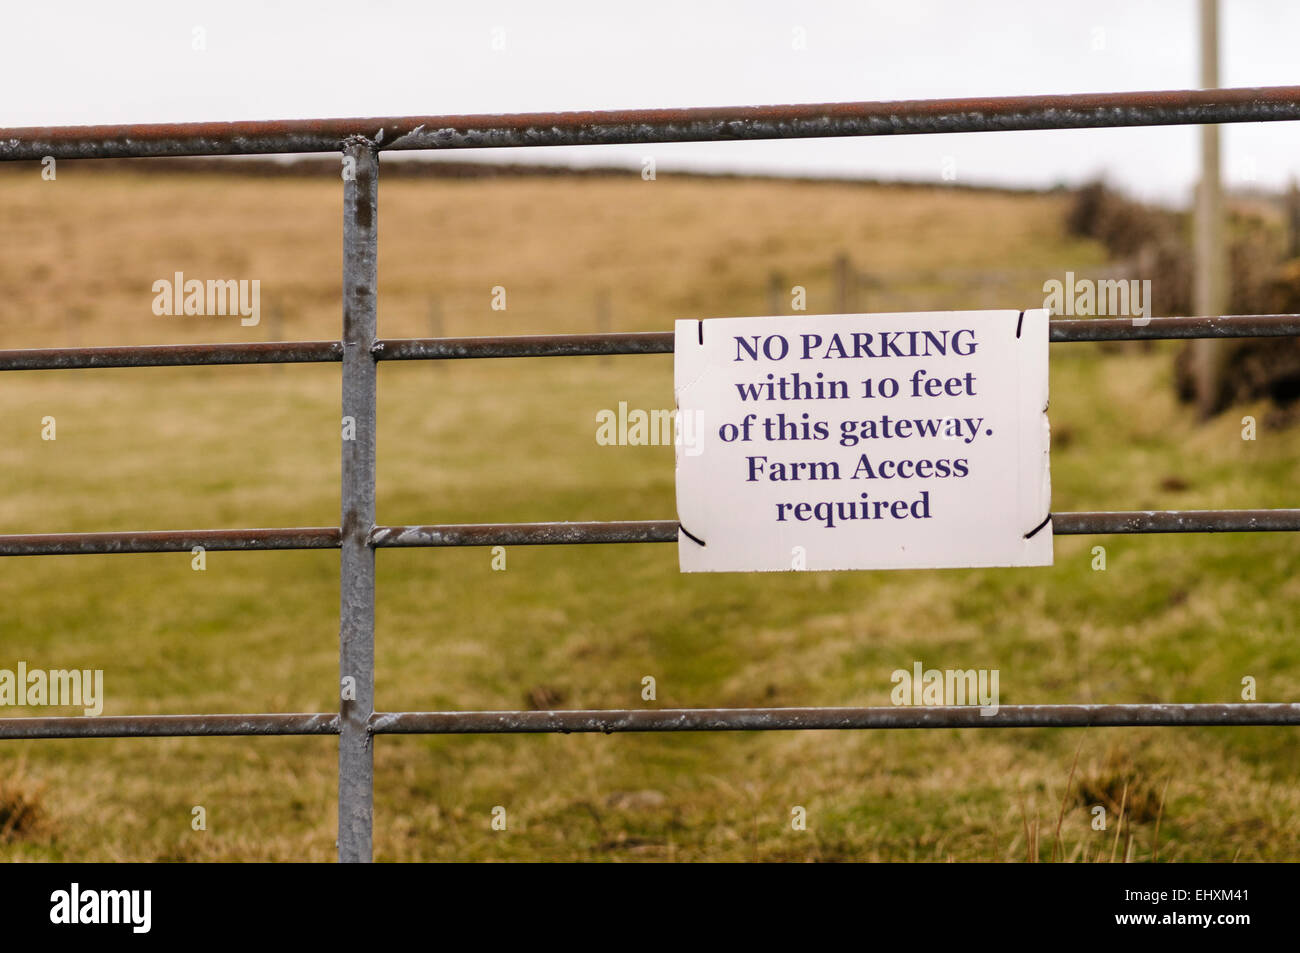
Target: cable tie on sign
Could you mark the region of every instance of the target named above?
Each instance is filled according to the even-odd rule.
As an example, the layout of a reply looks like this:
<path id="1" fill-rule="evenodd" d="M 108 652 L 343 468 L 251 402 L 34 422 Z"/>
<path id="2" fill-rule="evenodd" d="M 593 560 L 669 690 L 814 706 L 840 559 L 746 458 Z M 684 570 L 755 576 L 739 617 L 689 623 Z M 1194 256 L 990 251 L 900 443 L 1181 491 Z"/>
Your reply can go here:
<path id="1" fill-rule="evenodd" d="M 701 539 L 690 533 L 679 521 L 679 529 L 685 536 L 697 544 L 702 547 L 706 547 L 707 544 Z"/>
<path id="2" fill-rule="evenodd" d="M 703 327 L 703 321 L 698 319 L 697 323 L 698 327 L 698 341 L 701 346 L 704 342 Z"/>
<path id="3" fill-rule="evenodd" d="M 1018 340 L 1021 336 L 1022 327 L 1023 323 L 1023 318 L 1026 311 L 1022 310 L 1019 315 L 1016 331 L 1016 337 Z"/>
<path id="4" fill-rule="evenodd" d="M 1046 518 L 1036 527 L 1024 536 L 1023 538 L 1027 540 L 1033 537 L 1051 522 L 1052 516 L 1049 511 L 1049 513 Z"/>

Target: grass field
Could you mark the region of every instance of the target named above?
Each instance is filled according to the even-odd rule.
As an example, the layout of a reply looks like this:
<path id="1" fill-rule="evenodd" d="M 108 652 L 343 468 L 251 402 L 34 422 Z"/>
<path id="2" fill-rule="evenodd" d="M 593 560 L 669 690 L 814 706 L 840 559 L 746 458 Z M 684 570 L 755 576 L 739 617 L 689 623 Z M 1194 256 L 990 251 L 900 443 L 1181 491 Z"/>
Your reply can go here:
<path id="1" fill-rule="evenodd" d="M 1257 678 L 1259 701 L 1292 701 L 1300 692 L 1300 562 L 1293 537 L 1257 535 L 1059 538 L 1054 568 L 928 572 L 680 576 L 674 546 L 512 548 L 500 573 L 487 549 L 382 551 L 378 556 L 378 709 L 888 704 L 895 668 L 999 668 L 1003 702 L 1239 701 L 1243 676 Z M 377 739 L 375 851 L 378 860 L 1050 860 L 1280 860 L 1300 857 L 1300 797 L 1295 728 L 986 730 Z M 765 313 L 770 270 L 808 288 L 810 311 L 831 311 L 831 261 L 841 250 L 931 308 L 1037 306 L 1043 279 L 1100 265 L 1101 250 L 1064 237 L 1061 197 L 845 185 L 629 178 L 410 181 L 381 185 L 380 334 L 428 335 L 435 305 L 449 334 L 594 330 L 596 296 L 609 293 L 614 329 L 669 329 L 673 318 Z M 340 324 L 340 182 L 97 172 L 65 162 L 52 183 L 32 168 L 0 175 L 0 321 L 5 347 L 337 338 Z M 0 379 L 0 533 L 337 524 L 339 368 L 327 366 L 17 372 Z M 107 714 L 334 710 L 337 704 L 337 552 L 208 553 L 206 572 L 192 571 L 188 554 L 0 560 L 0 667 L 104 668 Z M 594 414 L 603 407 L 672 407 L 670 356 L 380 365 L 379 522 L 667 519 L 674 515 L 672 448 L 597 446 Z M 15 860 L 330 860 L 335 853 L 335 740 L 290 738 L 0 742 L 0 858 Z M 1060 344 L 1051 352 L 1054 510 L 1294 506 L 1300 451 L 1293 433 L 1262 430 L 1254 443 L 1240 439 L 1242 410 L 1201 426 L 1171 396 L 1171 346 L 1103 352 L 1095 345 Z M 151 282 L 173 274 L 261 279 L 263 324 L 242 328 L 236 318 L 154 317 Z M 1017 285 L 957 293 L 908 278 L 937 267 L 1029 271 Z M 865 303 L 873 311 L 900 306 L 887 285 Z M 493 285 L 508 289 L 507 311 L 489 309 Z M 641 701 L 642 676 L 657 678 L 658 699 Z M 1108 807 L 1108 830 L 1091 829 L 1095 804 Z M 791 830 L 793 806 L 808 809 L 807 831 Z M 57 441 L 41 440 L 42 417 L 57 418 Z M 508 809 L 508 831 L 490 829 L 496 805 Z M 195 805 L 206 808 L 207 831 L 190 829 Z M 1093 570 L 1096 545 L 1106 547 L 1106 571 Z"/>

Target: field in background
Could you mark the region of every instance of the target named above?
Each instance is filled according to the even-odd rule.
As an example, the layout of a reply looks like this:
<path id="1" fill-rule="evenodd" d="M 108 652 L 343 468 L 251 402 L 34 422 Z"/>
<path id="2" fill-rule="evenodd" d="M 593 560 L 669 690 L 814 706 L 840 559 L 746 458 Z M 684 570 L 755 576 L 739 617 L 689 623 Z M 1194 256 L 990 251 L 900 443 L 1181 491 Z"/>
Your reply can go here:
<path id="1" fill-rule="evenodd" d="M 487 549 L 385 551 L 378 554 L 377 707 L 383 709 L 887 704 L 896 668 L 999 668 L 1003 702 L 1239 701 L 1242 676 L 1256 677 L 1261 701 L 1294 700 L 1300 691 L 1299 562 L 1292 536 L 1258 535 L 1059 538 L 1052 569 L 681 577 L 674 546 L 510 548 L 506 572 L 492 572 Z M 615 736 L 387 738 L 376 740 L 376 857 L 382 860 L 522 859 L 915 860 L 1152 858 L 1176 860 L 1295 859 L 1300 853 L 1294 728 L 989 730 Z M 926 308 L 1038 306 L 1043 279 L 1102 265 L 1102 249 L 1063 236 L 1064 197 L 755 181 L 641 179 L 395 181 L 380 185 L 380 335 L 426 336 L 435 308 L 448 335 L 596 330 L 596 298 L 608 294 L 611 329 L 669 329 L 674 318 L 766 313 L 771 270 L 808 289 L 810 311 L 832 311 L 832 259 L 843 251 L 872 273 L 901 276 L 944 267 L 1042 272 L 998 294 L 935 291 Z M 341 185 L 337 178 L 260 180 L 203 174 L 152 178 L 65 162 L 51 183 L 34 168 L 0 175 L 0 327 L 5 347 L 336 338 L 340 327 Z M 338 367 L 319 366 L 10 373 L 0 378 L 0 533 L 337 524 L 338 519 Z M 0 560 L 0 667 L 104 668 L 108 714 L 333 710 L 337 703 L 337 553 L 208 553 L 206 572 L 192 572 L 188 554 Z M 595 415 L 600 408 L 673 406 L 670 356 L 380 365 L 378 516 L 380 523 L 672 518 L 672 448 L 597 447 Z M 332 859 L 335 847 L 335 739 L 0 742 L 0 859 Z M 1293 433 L 1267 431 L 1244 443 L 1237 412 L 1200 427 L 1171 395 L 1171 346 L 1103 352 L 1095 345 L 1061 344 L 1052 349 L 1053 505 L 1056 510 L 1293 506 L 1299 451 Z M 178 270 L 190 277 L 261 279 L 263 322 L 153 316 L 151 283 Z M 1107 805 L 1109 830 L 1091 829 L 1093 805 Z M 507 288 L 508 311 L 490 310 L 492 286 Z M 640 700 L 642 676 L 658 679 L 657 701 Z M 490 830 L 496 805 L 507 807 L 509 831 Z M 808 830 L 790 829 L 794 805 L 808 809 Z M 208 831 L 190 830 L 195 805 L 207 809 Z M 57 418 L 58 440 L 40 440 L 45 415 Z M 886 289 L 864 302 L 873 311 L 893 307 Z M 1107 570 L 1092 570 L 1096 545 L 1105 546 Z"/>

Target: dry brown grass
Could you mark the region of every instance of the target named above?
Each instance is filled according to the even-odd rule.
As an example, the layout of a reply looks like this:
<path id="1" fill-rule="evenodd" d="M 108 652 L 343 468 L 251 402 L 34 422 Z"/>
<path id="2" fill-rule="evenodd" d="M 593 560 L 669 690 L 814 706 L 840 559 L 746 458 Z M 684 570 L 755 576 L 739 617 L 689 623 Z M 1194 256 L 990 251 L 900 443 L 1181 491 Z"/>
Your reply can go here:
<path id="1" fill-rule="evenodd" d="M 0 844 L 9 844 L 21 841 L 33 841 L 49 835 L 55 826 L 45 805 L 45 786 L 43 782 L 28 775 L 24 763 L 20 762 L 15 770 L 6 777 L 0 777 Z"/>

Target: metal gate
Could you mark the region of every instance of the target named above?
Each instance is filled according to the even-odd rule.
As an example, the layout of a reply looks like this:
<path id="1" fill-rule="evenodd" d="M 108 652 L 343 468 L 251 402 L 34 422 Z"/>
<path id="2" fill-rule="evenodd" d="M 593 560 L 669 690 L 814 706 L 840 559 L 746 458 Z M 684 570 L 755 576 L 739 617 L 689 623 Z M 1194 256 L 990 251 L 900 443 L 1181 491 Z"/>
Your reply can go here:
<path id="1" fill-rule="evenodd" d="M 185 552 L 199 546 L 209 550 L 340 549 L 340 677 L 355 682 L 355 698 L 341 701 L 339 713 L 0 718 L 0 739 L 245 735 L 339 735 L 338 850 L 340 861 L 370 861 L 372 854 L 374 736 L 399 733 L 509 733 L 1053 726 L 1300 725 L 1300 704 L 1011 705 L 987 717 L 977 707 L 383 712 L 374 706 L 375 551 L 379 548 L 676 542 L 677 521 L 388 526 L 375 524 L 376 378 L 380 361 L 667 353 L 673 349 L 672 332 L 384 340 L 377 335 L 378 152 L 398 150 L 773 139 L 1300 120 L 1300 87 L 728 108 L 193 124 L 0 129 L 0 161 L 340 152 L 343 158 L 343 332 L 339 341 L 0 350 L 0 370 L 329 362 L 342 363 L 342 414 L 355 420 L 356 439 L 342 441 L 341 514 L 338 527 L 0 535 L 0 556 Z M 1051 342 L 1300 336 L 1300 314 L 1180 318 L 1052 320 Z M 1300 509 L 1259 510 L 1052 513 L 1056 534 L 1300 531 Z"/>

